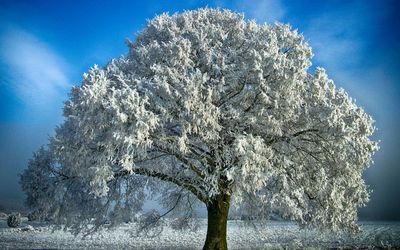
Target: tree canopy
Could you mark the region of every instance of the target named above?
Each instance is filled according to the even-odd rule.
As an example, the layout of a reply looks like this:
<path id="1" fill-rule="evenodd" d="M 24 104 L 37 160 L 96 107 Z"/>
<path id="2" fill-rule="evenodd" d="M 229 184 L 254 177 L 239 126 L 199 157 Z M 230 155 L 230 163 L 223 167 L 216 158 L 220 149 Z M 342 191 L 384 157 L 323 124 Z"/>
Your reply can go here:
<path id="1" fill-rule="evenodd" d="M 368 201 L 369 192 L 362 178 L 363 170 L 372 163 L 372 155 L 378 148 L 377 143 L 370 138 L 374 131 L 373 119 L 342 89 L 337 87 L 321 67 L 310 73 L 312 50 L 299 32 L 284 24 L 258 24 L 244 19 L 243 15 L 226 10 L 201 9 L 172 15 L 164 14 L 152 19 L 137 36 L 134 42 L 128 41 L 129 54 L 112 60 L 103 68 L 95 66 L 85 74 L 81 85 L 73 88 L 64 109 L 65 121 L 57 128 L 46 149 L 41 149 L 33 158 L 21 179 L 30 204 L 40 209 L 55 221 L 80 230 L 89 221 L 98 226 L 108 221 L 117 224 L 141 210 L 145 199 L 161 193 L 158 200 L 168 210 L 172 208 L 186 219 L 195 216 L 195 207 L 203 203 L 208 207 L 221 195 L 237 211 L 264 218 L 272 213 L 296 221 L 302 225 L 351 231 L 356 229 L 357 209 Z"/>

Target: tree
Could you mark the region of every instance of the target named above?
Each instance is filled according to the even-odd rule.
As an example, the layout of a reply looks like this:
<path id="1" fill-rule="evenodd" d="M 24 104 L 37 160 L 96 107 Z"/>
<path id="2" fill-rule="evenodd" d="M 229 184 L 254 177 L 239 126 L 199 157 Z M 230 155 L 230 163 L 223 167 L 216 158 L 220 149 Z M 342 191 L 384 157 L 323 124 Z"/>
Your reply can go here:
<path id="1" fill-rule="evenodd" d="M 353 231 L 357 229 L 357 208 L 368 202 L 369 192 L 362 178 L 363 170 L 372 163 L 372 155 L 378 148 L 377 143 L 370 139 L 374 131 L 373 120 L 348 95 L 343 89 L 337 88 L 322 68 L 317 68 L 313 74 L 309 73 L 312 52 L 302 35 L 284 24 L 266 25 L 244 20 L 242 15 L 226 10 L 200 9 L 170 16 L 166 14 L 153 18 L 137 36 L 135 42 L 128 41 L 129 52 L 127 56 L 114 59 L 103 68 L 95 66 L 86 74 L 80 87 L 74 87 L 64 109 L 65 120 L 50 140 L 48 148 L 36 155 L 22 176 L 22 184 L 31 204 L 45 212 L 54 221 L 77 230 L 94 225 L 93 230 L 106 222 L 118 224 L 140 210 L 145 199 L 160 193 L 159 201 L 169 211 L 174 211 L 188 221 L 195 215 L 194 206 L 204 203 L 208 212 L 208 227 L 204 249 L 226 249 L 227 216 L 231 206 L 256 218 L 265 218 L 272 213 L 296 221 L 303 226 Z M 153 223 L 163 215 L 152 213 Z"/>

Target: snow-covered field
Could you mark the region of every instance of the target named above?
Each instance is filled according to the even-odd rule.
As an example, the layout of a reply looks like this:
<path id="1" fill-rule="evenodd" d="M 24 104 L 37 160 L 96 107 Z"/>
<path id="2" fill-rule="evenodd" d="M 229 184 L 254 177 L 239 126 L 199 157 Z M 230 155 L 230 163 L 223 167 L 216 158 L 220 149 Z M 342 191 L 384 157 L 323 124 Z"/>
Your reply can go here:
<path id="1" fill-rule="evenodd" d="M 131 234 L 135 227 L 135 223 L 125 224 L 113 230 L 99 232 L 92 236 L 84 238 L 80 236 L 75 237 L 69 233 L 62 231 L 53 231 L 47 226 L 39 223 L 29 222 L 25 218 L 20 228 L 8 228 L 5 219 L 0 220 L 0 249 L 8 249 L 21 248 L 28 249 L 32 248 L 37 249 L 49 248 L 64 249 L 201 249 L 205 239 L 206 231 L 206 220 L 202 221 L 201 226 L 198 231 L 177 231 L 166 226 L 163 232 L 156 237 L 140 237 Z M 294 223 L 271 221 L 268 227 L 259 231 L 250 226 L 243 225 L 241 221 L 229 221 L 228 230 L 228 245 L 230 249 L 297 249 L 354 248 L 387 248 L 400 249 L 400 222 L 389 223 L 385 222 L 361 222 L 362 232 L 354 236 L 344 235 L 335 235 L 306 230 L 300 230 Z"/>

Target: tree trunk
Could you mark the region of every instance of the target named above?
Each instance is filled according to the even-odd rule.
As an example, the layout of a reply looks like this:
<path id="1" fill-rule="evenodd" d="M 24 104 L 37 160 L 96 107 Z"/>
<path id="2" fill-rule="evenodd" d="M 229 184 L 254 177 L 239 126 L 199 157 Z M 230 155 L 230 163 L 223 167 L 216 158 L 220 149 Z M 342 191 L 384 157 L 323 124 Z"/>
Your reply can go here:
<path id="1" fill-rule="evenodd" d="M 227 222 L 230 203 L 230 195 L 220 195 L 215 197 L 212 201 L 207 204 L 208 219 L 208 223 L 207 234 L 205 244 L 203 248 L 205 250 L 227 250 Z"/>

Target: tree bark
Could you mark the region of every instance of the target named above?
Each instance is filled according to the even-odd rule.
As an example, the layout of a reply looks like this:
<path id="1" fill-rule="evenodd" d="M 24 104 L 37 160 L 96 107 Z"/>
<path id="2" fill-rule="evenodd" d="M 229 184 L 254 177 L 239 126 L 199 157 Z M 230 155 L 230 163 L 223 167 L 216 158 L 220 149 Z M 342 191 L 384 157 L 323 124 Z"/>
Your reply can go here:
<path id="1" fill-rule="evenodd" d="M 227 250 L 227 222 L 229 210 L 230 202 L 230 196 L 225 194 L 214 197 L 212 201 L 207 204 L 208 219 L 208 223 L 207 234 L 205 244 L 203 248 L 205 250 Z"/>

